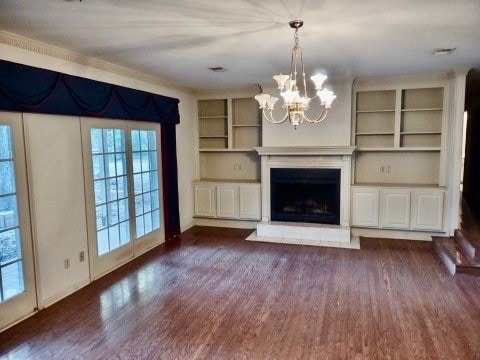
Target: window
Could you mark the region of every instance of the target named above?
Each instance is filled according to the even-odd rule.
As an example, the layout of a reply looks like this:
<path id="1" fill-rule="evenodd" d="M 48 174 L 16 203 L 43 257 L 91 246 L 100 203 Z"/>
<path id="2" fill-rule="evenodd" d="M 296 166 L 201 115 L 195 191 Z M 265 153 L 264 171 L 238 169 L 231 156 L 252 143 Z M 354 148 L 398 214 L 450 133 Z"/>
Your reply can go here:
<path id="1" fill-rule="evenodd" d="M 93 128 L 91 131 L 91 141 L 92 163 L 97 239 L 97 245 L 98 255 L 102 255 L 130 242 L 129 209 L 127 168 L 126 161 L 125 132 L 123 129 L 105 129 Z"/>
<path id="2" fill-rule="evenodd" d="M 156 137 L 156 132 L 147 130 L 131 130 L 134 187 L 136 227 L 136 237 L 138 238 L 160 227 L 159 198 L 158 179 Z"/>
<path id="3" fill-rule="evenodd" d="M 92 214 L 96 241 L 97 255 L 102 256 L 128 244 L 137 248 L 141 251 L 140 247 L 134 244 L 133 240 L 142 239 L 143 246 L 148 246 L 149 241 L 160 241 L 160 237 L 153 239 L 147 235 L 161 228 L 160 212 L 161 196 L 159 188 L 158 147 L 158 125 L 144 124 L 139 128 L 130 128 L 127 122 L 110 120 L 106 127 L 100 127 L 99 121 L 89 128 L 88 133 L 90 144 L 91 165 L 88 165 L 93 189 L 93 197 L 90 201 L 93 207 Z M 146 237 L 150 240 L 145 242 Z"/>
<path id="4" fill-rule="evenodd" d="M 7 300 L 25 291 L 21 245 L 19 222 L 18 205 L 16 189 L 15 173 L 11 126 L 7 125 L 0 125 L 0 302 Z"/>

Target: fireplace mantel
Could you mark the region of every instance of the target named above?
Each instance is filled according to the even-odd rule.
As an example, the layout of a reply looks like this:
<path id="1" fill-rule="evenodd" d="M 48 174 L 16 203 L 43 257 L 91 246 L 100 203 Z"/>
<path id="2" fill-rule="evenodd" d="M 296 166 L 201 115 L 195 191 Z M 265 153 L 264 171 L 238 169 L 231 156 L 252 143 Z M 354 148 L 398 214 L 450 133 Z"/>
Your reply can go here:
<path id="1" fill-rule="evenodd" d="M 278 146 L 273 147 L 259 147 L 255 148 L 261 158 L 262 218 L 262 222 L 257 225 L 257 232 L 247 240 L 260 241 L 288 241 L 292 243 L 300 243 L 312 245 L 320 245 L 326 243 L 347 245 L 351 242 L 350 223 L 350 196 L 351 178 L 352 156 L 355 150 L 354 146 Z M 281 223 L 271 220 L 271 172 L 273 168 L 316 169 L 340 169 L 340 225 L 311 224 L 290 222 Z"/>
<path id="2" fill-rule="evenodd" d="M 353 146 L 314 146 L 316 147 L 308 146 L 297 147 L 285 146 L 280 147 L 256 147 L 255 149 L 259 155 L 264 156 L 272 155 L 281 156 L 310 156 L 341 155 L 351 156 L 357 147 Z"/>

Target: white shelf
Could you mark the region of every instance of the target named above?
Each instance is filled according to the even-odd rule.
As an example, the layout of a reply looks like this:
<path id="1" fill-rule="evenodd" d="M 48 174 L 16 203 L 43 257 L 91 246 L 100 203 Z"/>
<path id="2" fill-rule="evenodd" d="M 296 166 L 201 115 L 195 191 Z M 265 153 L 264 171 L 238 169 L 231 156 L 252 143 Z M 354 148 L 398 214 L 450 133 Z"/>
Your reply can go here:
<path id="1" fill-rule="evenodd" d="M 226 116 L 199 116 L 198 118 L 202 120 L 205 119 L 225 119 L 228 117 Z"/>
<path id="2" fill-rule="evenodd" d="M 384 148 L 357 148 L 358 153 L 359 152 L 437 152 L 441 151 L 441 147 L 407 147 L 401 148 L 403 147 L 394 148 L 390 147 L 386 147 Z"/>
<path id="3" fill-rule="evenodd" d="M 256 152 L 256 150 L 254 149 L 236 149 L 234 148 L 230 149 L 226 148 L 222 148 L 218 149 L 213 148 L 211 149 L 199 149 L 200 152 L 240 152 Z"/>
<path id="4" fill-rule="evenodd" d="M 357 136 L 367 136 L 384 135 L 394 135 L 394 132 L 362 132 L 354 134 Z"/>
<path id="5" fill-rule="evenodd" d="M 378 109 L 376 110 L 357 110 L 356 113 L 376 113 L 391 112 L 395 112 L 395 109 Z"/>
<path id="6" fill-rule="evenodd" d="M 425 131 L 423 132 L 419 131 L 417 132 L 402 132 L 399 134 L 404 135 L 441 135 L 441 132 L 431 131 Z"/>
<path id="7" fill-rule="evenodd" d="M 431 111 L 441 111 L 444 109 L 442 108 L 420 108 L 416 109 L 401 109 L 402 112 L 414 112 Z"/>

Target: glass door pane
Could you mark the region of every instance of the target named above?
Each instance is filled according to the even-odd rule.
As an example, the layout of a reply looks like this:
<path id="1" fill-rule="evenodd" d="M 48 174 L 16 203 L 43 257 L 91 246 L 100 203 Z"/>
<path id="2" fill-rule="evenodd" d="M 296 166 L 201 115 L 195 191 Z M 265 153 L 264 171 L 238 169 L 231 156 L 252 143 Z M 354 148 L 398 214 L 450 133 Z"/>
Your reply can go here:
<path id="1" fill-rule="evenodd" d="M 0 125 L 0 303 L 8 300 L 24 292 L 25 288 L 21 244 L 22 244 L 20 231 L 16 183 L 11 130 L 11 126 L 5 125 Z"/>
<path id="2" fill-rule="evenodd" d="M 128 183 L 126 159 L 125 133 L 124 129 L 111 129 L 93 128 L 90 130 L 91 146 L 93 183 L 94 193 L 97 252 L 99 256 L 106 254 L 130 242 Z"/>
<path id="3" fill-rule="evenodd" d="M 132 152 L 133 174 L 135 204 L 135 214 L 136 238 L 139 238 L 160 228 L 160 210 L 159 185 L 157 141 L 157 133 L 153 130 L 131 130 Z"/>
<path id="4" fill-rule="evenodd" d="M 30 227 L 30 217 L 28 201 L 27 175 L 23 134 L 22 113 L 8 113 L 0 112 L 0 331 L 7 326 L 34 312 L 37 305 L 35 287 L 33 249 Z"/>

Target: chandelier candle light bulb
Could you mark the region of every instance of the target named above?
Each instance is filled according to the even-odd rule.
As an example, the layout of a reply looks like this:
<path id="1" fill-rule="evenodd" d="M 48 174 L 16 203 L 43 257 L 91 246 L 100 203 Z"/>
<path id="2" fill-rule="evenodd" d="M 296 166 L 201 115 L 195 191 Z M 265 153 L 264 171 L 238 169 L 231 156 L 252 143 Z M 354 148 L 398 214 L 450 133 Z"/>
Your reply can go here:
<path id="1" fill-rule="evenodd" d="M 296 127 L 305 121 L 312 123 L 318 123 L 324 120 L 336 96 L 332 91 L 323 87 L 323 84 L 328 77 L 323 74 L 318 74 L 311 76 L 311 80 L 314 82 L 316 94 L 313 98 L 308 97 L 307 92 L 302 50 L 299 44 L 298 29 L 303 26 L 303 21 L 299 20 L 294 20 L 289 23 L 290 27 L 295 29 L 294 38 L 295 42 L 292 51 L 291 70 L 289 75 L 280 74 L 272 77 L 277 83 L 280 94 L 283 99 L 283 103 L 282 107 L 286 109 L 285 115 L 280 119 L 274 119 L 273 114 L 274 107 L 278 98 L 262 92 L 262 93 L 255 96 L 266 120 L 274 124 L 280 124 L 289 119 L 292 125 Z M 306 112 L 312 99 L 319 98 L 322 109 L 318 117 L 311 119 L 307 116 Z M 300 87 L 297 84 L 297 58 L 300 57 L 301 71 Z M 303 89 L 301 96 L 300 89 Z"/>

